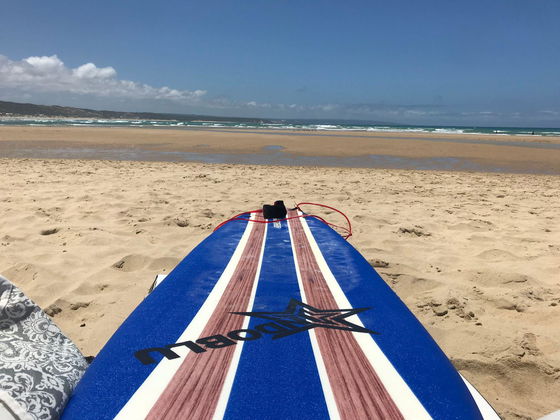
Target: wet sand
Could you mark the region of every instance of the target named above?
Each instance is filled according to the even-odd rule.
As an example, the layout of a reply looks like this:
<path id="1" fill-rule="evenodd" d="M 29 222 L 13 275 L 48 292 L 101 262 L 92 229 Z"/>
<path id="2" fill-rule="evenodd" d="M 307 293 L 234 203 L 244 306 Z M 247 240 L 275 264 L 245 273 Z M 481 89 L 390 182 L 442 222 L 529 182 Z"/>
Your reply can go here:
<path id="1" fill-rule="evenodd" d="M 498 172 L 560 174 L 560 138 L 555 137 L 430 134 L 413 133 L 305 132 L 246 130 L 158 129 L 150 128 L 17 127 L 0 127 L 0 157 L 69 158 L 156 161 L 191 161 L 225 163 L 253 163 L 287 165 L 435 169 Z"/>

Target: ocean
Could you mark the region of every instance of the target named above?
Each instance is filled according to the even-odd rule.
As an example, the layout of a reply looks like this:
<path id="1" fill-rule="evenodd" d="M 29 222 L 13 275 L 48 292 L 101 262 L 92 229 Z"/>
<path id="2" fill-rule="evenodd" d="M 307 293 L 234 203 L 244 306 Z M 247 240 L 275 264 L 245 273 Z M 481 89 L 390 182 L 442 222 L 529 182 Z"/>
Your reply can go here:
<path id="1" fill-rule="evenodd" d="M 560 136 L 560 128 L 503 127 L 448 126 L 391 125 L 381 124 L 357 123 L 346 122 L 342 123 L 336 123 L 325 121 L 312 121 L 306 120 L 296 121 L 292 120 L 284 121 L 260 121 L 256 122 L 194 121 L 166 120 L 143 120 L 109 119 L 65 118 L 20 118 L 2 117 L 0 121 L 0 126 L 18 125 L 31 126 L 67 126 L 108 127 L 143 127 L 166 128 L 251 129 L 278 130 L 343 132 L 347 131 L 360 132 L 390 132 L 417 133 L 462 134 L 477 135 L 486 134 L 524 136 L 528 135 L 543 136 Z"/>

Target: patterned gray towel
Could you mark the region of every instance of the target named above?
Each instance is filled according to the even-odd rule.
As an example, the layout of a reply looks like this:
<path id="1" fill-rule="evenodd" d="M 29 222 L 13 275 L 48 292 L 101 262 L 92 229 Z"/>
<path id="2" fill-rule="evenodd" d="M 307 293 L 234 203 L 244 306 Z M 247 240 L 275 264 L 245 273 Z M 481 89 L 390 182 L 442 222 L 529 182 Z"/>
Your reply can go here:
<path id="1" fill-rule="evenodd" d="M 4 277 L 0 276 L 0 419 L 34 420 L 58 419 L 72 391 L 87 367 L 87 363 L 79 350 L 60 330 L 42 310 Z"/>

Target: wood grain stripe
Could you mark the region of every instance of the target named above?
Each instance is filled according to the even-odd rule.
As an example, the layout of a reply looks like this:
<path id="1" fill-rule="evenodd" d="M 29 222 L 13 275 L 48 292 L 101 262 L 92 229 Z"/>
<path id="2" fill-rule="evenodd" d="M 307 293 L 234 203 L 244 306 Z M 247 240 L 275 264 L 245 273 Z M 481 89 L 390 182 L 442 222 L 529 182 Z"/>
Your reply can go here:
<path id="1" fill-rule="evenodd" d="M 404 418 L 381 381 L 352 333 L 347 331 L 317 328 L 314 331 L 341 419 L 373 418 L 380 419 L 400 419 Z M 302 226 L 300 219 L 293 219 L 289 221 L 300 274 L 305 296 L 308 304 L 321 309 L 334 309 L 338 307 L 318 264 Z M 290 211 L 289 216 L 297 216 L 297 211 Z"/>
<path id="2" fill-rule="evenodd" d="M 212 419 L 234 356 L 236 344 L 221 348 L 211 349 L 204 353 L 189 353 L 175 375 L 153 407 L 146 418 L 151 420 L 188 418 L 205 419 Z M 230 331 L 241 329 L 244 321 L 244 317 L 231 314 L 232 311 L 247 311 L 257 274 L 260 257 L 264 239 L 265 225 L 260 223 L 255 223 L 237 267 L 217 306 L 200 336 L 207 337 L 219 334 L 226 334 Z"/>

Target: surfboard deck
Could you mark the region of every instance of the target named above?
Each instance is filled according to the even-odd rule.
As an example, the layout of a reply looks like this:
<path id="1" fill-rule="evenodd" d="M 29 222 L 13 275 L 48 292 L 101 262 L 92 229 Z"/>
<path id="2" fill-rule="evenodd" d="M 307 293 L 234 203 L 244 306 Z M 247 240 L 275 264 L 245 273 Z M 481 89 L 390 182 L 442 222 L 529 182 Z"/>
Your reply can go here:
<path id="1" fill-rule="evenodd" d="M 383 419 L 464 419 L 499 418 L 474 390 L 475 396 L 444 354 L 420 323 L 362 256 L 332 229 L 310 216 L 267 224 L 235 220 L 223 226 L 198 245 L 133 312 L 100 352 L 78 385 L 63 414 L 62 419 L 179 419 L 183 418 L 274 419 L 376 418 Z M 289 217 L 298 215 L 297 210 L 290 210 Z"/>

